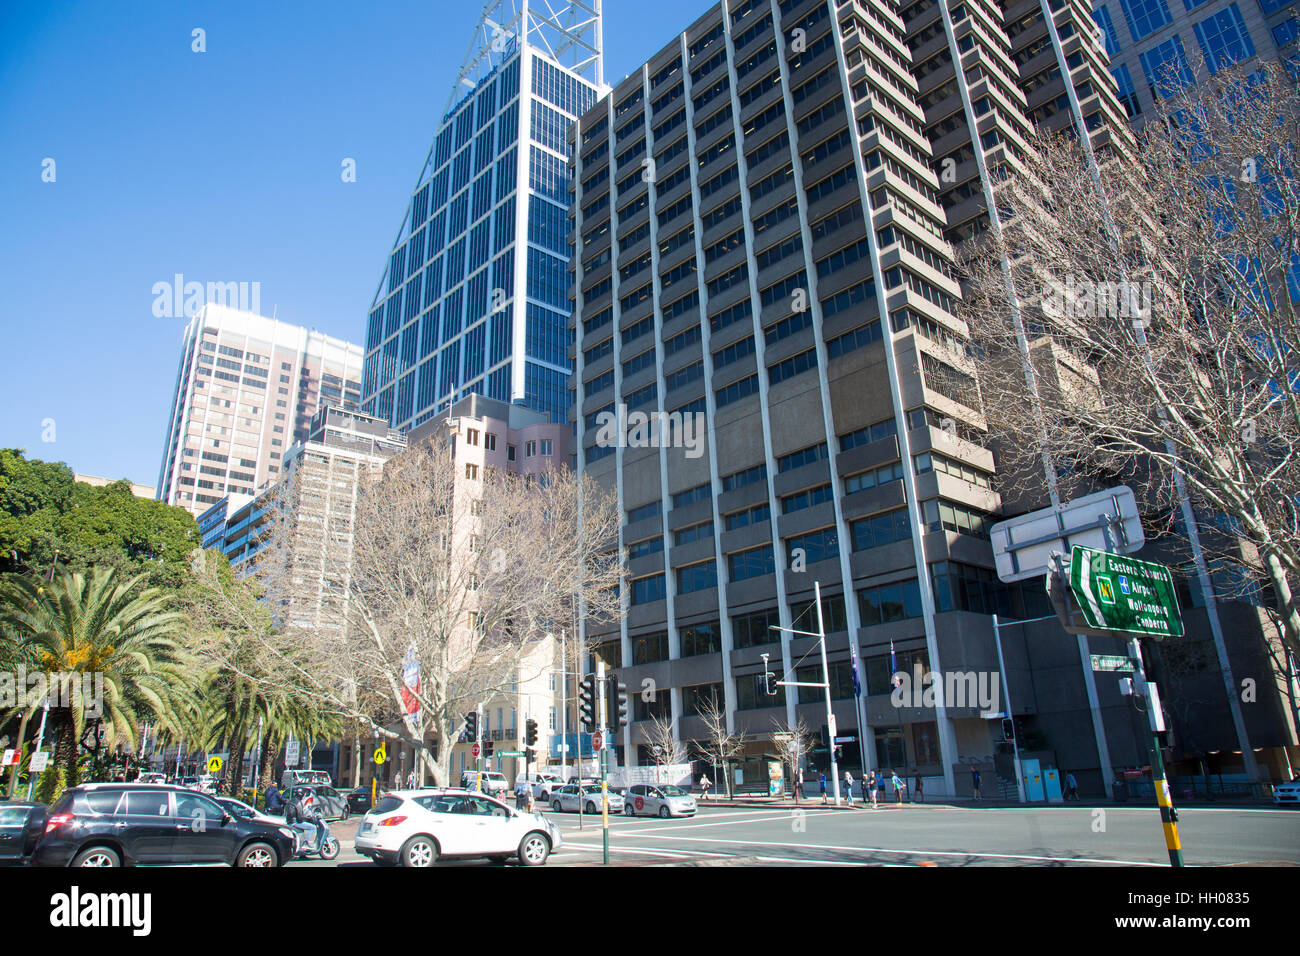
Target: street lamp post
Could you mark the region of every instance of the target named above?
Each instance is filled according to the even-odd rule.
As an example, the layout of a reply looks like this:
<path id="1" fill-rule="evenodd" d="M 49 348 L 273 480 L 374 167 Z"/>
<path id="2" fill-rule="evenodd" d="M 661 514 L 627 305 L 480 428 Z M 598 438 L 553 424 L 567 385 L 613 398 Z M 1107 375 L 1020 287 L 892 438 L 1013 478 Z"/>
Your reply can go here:
<path id="1" fill-rule="evenodd" d="M 835 802 L 838 807 L 841 802 L 840 784 L 835 753 L 835 742 L 836 730 L 830 689 L 826 647 L 826 638 L 820 598 L 820 581 L 814 584 L 818 626 L 818 632 L 808 632 L 774 626 L 771 629 L 804 636 L 818 637 L 822 666 L 823 682 L 776 681 L 778 686 L 801 686 L 818 687 L 824 689 L 827 719 L 827 731 L 830 738 L 827 742 Z M 796 728 L 790 728 L 797 733 Z"/>

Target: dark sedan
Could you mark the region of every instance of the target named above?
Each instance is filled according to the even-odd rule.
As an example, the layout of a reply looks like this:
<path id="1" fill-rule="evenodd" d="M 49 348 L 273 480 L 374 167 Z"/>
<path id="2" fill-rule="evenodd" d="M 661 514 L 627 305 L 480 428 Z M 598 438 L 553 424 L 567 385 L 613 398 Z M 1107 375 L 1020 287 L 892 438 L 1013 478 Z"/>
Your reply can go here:
<path id="1" fill-rule="evenodd" d="M 29 861 L 44 830 L 49 809 L 44 804 L 27 801 L 0 802 L 0 863 L 25 863 Z"/>
<path id="2" fill-rule="evenodd" d="M 349 810 L 353 813 L 365 814 L 372 808 L 371 786 L 361 786 L 350 791 L 347 795 L 347 803 Z"/>

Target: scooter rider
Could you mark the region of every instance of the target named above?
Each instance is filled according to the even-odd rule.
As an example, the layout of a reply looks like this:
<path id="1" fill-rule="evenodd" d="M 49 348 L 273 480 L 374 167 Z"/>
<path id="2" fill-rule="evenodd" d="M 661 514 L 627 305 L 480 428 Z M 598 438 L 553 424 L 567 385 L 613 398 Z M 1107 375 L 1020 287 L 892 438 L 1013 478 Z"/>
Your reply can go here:
<path id="1" fill-rule="evenodd" d="M 310 852 L 321 853 L 328 833 L 328 829 L 317 801 L 310 790 L 305 790 L 298 801 L 296 816 L 301 823 L 315 827 L 316 831 L 316 841 L 314 849 Z"/>

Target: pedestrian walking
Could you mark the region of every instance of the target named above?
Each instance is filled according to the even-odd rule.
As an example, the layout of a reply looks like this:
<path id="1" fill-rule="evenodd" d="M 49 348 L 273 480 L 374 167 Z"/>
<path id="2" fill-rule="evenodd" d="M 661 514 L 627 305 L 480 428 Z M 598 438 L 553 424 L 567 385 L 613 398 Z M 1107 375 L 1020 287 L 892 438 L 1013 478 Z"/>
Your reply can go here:
<path id="1" fill-rule="evenodd" d="M 824 772 L 819 774 L 819 788 L 823 804 L 827 804 L 827 794 L 826 777 Z"/>
<path id="2" fill-rule="evenodd" d="M 1072 772 L 1066 773 L 1066 791 L 1064 799 L 1069 800 L 1072 796 L 1075 801 L 1079 801 L 1079 796 L 1077 788 L 1077 782 Z"/>
<path id="3" fill-rule="evenodd" d="M 708 792 L 711 785 L 711 782 L 707 776 L 707 774 L 702 774 L 699 783 L 703 799 L 708 799 Z"/>
<path id="4" fill-rule="evenodd" d="M 978 801 L 982 800 L 981 783 L 981 776 L 978 768 L 972 767 L 971 771 L 974 799 Z"/>
<path id="5" fill-rule="evenodd" d="M 904 785 L 896 771 L 891 771 L 892 778 L 890 783 L 894 787 L 896 798 L 896 803 L 900 805 L 903 801 L 903 793 Z"/>
<path id="6" fill-rule="evenodd" d="M 877 808 L 877 795 L 876 791 L 877 785 L 877 779 L 875 771 L 871 769 L 864 783 L 864 802 L 869 797 L 873 809 Z"/>
<path id="7" fill-rule="evenodd" d="M 853 793 L 853 779 L 851 774 L 846 768 L 844 775 L 844 781 L 847 800 L 848 804 L 852 805 L 854 800 Z"/>
<path id="8" fill-rule="evenodd" d="M 515 788 L 516 809 L 522 810 L 527 808 L 528 796 L 531 791 L 530 785 L 522 774 L 517 777 Z"/>
<path id="9" fill-rule="evenodd" d="M 923 803 L 923 781 L 918 769 L 914 774 L 914 802 Z"/>
<path id="10" fill-rule="evenodd" d="M 806 798 L 804 786 L 805 781 L 804 776 L 804 771 L 801 767 L 797 772 L 795 792 L 797 801 Z"/>

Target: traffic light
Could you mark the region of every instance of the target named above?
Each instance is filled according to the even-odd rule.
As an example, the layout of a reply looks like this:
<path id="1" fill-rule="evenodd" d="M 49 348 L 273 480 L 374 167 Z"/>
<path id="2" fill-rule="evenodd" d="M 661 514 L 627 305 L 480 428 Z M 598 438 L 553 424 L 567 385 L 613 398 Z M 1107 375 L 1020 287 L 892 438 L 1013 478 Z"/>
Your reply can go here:
<path id="1" fill-rule="evenodd" d="M 476 711 L 465 715 L 466 728 L 465 731 L 467 739 L 472 742 L 477 742 L 478 738 L 478 716 Z"/>
<path id="2" fill-rule="evenodd" d="M 1006 741 L 1010 741 L 1014 739 L 1014 724 L 1012 718 L 1004 718 L 1002 721 L 1002 727 L 1003 739 Z"/>
<path id="3" fill-rule="evenodd" d="M 625 726 L 628 722 L 628 692 L 627 685 L 612 674 L 608 677 L 609 687 L 609 698 L 614 709 L 613 718 L 610 726 L 617 727 Z"/>
<path id="4" fill-rule="evenodd" d="M 538 724 L 536 720 L 531 718 L 526 721 L 525 728 L 525 746 L 531 748 L 537 744 L 538 738 Z"/>
<path id="5" fill-rule="evenodd" d="M 579 697 L 579 707 L 581 724 L 589 728 L 596 728 L 596 707 L 597 683 L 595 674 L 588 674 L 583 679 L 580 686 Z"/>
<path id="6" fill-rule="evenodd" d="M 483 742 L 483 753 L 485 757 L 492 757 L 494 754 L 494 740 L 488 739 Z"/>

